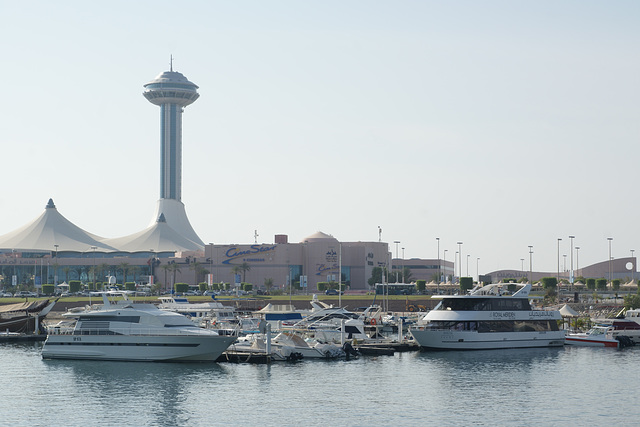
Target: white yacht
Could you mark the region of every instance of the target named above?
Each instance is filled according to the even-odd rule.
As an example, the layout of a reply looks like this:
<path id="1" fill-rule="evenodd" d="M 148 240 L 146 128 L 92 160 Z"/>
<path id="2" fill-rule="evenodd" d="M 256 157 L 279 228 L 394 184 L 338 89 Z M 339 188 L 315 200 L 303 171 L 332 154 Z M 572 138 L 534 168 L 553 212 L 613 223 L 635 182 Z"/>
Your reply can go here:
<path id="1" fill-rule="evenodd" d="M 558 329 L 558 322 L 562 319 L 559 311 L 532 310 L 528 299 L 531 288 L 530 284 L 517 284 L 520 288 L 512 294 L 508 290 L 509 284 L 493 284 L 482 287 L 476 287 L 467 295 L 443 296 L 441 302 L 421 319 L 410 331 L 420 346 L 425 349 L 450 350 L 467 350 L 562 346 L 564 342 L 564 331 Z"/>
<path id="2" fill-rule="evenodd" d="M 76 359 L 138 361 L 215 361 L 231 344 L 236 338 L 232 336 L 223 336 L 214 331 L 200 328 L 185 316 L 173 312 L 160 310 L 155 305 L 134 303 L 128 299 L 126 293 L 120 292 L 103 293 L 103 305 L 88 306 L 85 310 L 65 313 L 64 317 L 77 319 L 72 329 L 52 329 L 45 342 L 41 356 L 46 359 Z"/>

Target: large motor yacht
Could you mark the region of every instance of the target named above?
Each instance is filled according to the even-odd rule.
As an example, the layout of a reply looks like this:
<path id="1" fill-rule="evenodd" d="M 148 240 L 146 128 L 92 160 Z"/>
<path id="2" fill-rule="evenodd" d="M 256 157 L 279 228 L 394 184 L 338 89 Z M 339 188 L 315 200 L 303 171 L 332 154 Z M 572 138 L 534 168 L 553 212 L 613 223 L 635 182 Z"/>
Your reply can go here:
<path id="1" fill-rule="evenodd" d="M 215 361 L 229 346 L 237 338 L 230 336 L 223 336 L 214 331 L 200 328 L 185 316 L 169 311 L 164 311 L 151 304 L 132 303 L 124 292 L 103 293 L 103 305 L 95 305 L 86 308 L 82 311 L 64 313 L 64 317 L 76 319 L 75 327 L 67 329 L 52 330 L 46 339 L 41 356 L 46 359 L 78 359 L 140 361 Z"/>
<path id="2" fill-rule="evenodd" d="M 528 299 L 531 288 L 531 284 L 516 284 L 521 288 L 512 293 L 508 289 L 509 284 L 492 284 L 482 287 L 476 287 L 467 295 L 443 296 L 441 302 L 421 319 L 410 331 L 421 347 L 425 349 L 452 350 L 468 350 L 559 346 L 564 345 L 564 332 L 557 327 L 561 317 L 560 313 L 556 311 L 533 310 Z"/>

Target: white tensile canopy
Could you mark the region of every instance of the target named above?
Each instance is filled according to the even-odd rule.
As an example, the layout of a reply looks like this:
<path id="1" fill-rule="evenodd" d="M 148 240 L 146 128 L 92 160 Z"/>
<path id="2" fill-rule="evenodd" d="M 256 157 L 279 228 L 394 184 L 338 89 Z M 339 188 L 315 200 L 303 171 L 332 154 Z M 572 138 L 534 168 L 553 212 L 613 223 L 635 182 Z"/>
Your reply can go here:
<path id="1" fill-rule="evenodd" d="M 124 252 L 148 252 L 151 248 L 156 252 L 203 251 L 203 246 L 196 243 L 181 235 L 167 224 L 163 214 L 160 215 L 156 223 L 146 229 L 128 236 L 110 239 L 106 239 L 104 242 Z"/>
<path id="2" fill-rule="evenodd" d="M 559 309 L 559 311 L 562 317 L 579 317 L 579 313 L 578 313 L 572 308 L 567 304 L 563 304 L 565 305 Z"/>
<path id="3" fill-rule="evenodd" d="M 58 212 L 51 198 L 44 211 L 39 217 L 22 227 L 0 237 L 0 247 L 1 249 L 56 251 L 54 250 L 82 252 L 90 251 L 93 246 L 100 252 L 113 252 L 117 249 L 101 241 L 105 239 L 87 232 L 75 225 Z"/>

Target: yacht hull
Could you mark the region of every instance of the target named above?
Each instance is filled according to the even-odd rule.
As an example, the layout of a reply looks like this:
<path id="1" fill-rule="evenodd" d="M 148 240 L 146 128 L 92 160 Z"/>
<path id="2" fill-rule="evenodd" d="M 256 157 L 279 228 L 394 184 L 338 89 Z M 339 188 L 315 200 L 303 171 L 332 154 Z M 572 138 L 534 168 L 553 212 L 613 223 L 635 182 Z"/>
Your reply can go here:
<path id="1" fill-rule="evenodd" d="M 449 331 L 412 329 L 411 332 L 418 343 L 423 349 L 436 350 L 483 350 L 496 349 L 519 348 L 554 347 L 564 345 L 564 331 L 516 332 L 492 333 L 480 333 L 473 331 Z"/>
<path id="2" fill-rule="evenodd" d="M 179 335 L 138 336 L 133 335 L 50 335 L 46 339 L 42 352 L 42 357 L 46 359 L 72 359 L 126 361 L 185 361 L 194 362 L 215 361 L 231 344 L 236 338 L 231 336 Z"/>

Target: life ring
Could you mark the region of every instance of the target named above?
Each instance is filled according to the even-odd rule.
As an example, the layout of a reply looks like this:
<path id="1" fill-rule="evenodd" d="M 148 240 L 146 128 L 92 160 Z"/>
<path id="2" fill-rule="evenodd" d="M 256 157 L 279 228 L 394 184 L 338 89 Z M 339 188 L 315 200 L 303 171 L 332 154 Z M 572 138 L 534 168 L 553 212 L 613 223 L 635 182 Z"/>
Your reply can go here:
<path id="1" fill-rule="evenodd" d="M 374 318 L 372 318 L 370 322 L 371 325 L 376 325 L 377 323 L 376 319 Z"/>

